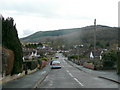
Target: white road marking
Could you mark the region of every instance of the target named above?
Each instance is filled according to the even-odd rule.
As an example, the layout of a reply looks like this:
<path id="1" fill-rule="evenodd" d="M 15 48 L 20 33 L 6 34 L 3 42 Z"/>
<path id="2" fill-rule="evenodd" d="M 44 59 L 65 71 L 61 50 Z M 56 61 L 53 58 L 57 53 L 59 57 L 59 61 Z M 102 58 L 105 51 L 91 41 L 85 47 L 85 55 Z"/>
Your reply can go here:
<path id="1" fill-rule="evenodd" d="M 49 86 L 52 86 L 53 84 L 53 82 L 51 80 Z"/>
<path id="2" fill-rule="evenodd" d="M 79 81 L 77 80 L 79 79 L 74 78 L 74 80 L 78 82 L 81 86 L 85 86 Z"/>
<path id="3" fill-rule="evenodd" d="M 67 69 L 66 71 L 69 73 L 69 71 Z"/>
<path id="4" fill-rule="evenodd" d="M 68 74 L 72 77 L 74 76 L 70 73 Z"/>

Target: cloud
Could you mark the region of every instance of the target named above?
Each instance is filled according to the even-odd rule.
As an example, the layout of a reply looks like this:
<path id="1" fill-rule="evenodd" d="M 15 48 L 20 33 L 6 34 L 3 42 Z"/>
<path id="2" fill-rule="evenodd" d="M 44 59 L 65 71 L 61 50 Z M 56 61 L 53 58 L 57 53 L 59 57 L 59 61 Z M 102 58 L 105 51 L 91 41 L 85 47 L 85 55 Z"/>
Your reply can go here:
<path id="1" fill-rule="evenodd" d="M 28 35 L 37 31 L 52 30 L 60 29 L 65 28 L 76 28 L 91 25 L 93 25 L 93 21 L 96 17 L 97 21 L 97 24 L 100 24 L 110 26 L 117 26 L 118 20 L 118 1 L 120 0 L 0 0 L 0 9 L 1 15 L 2 13 L 4 17 L 13 17 L 17 27 L 19 37 L 22 37 Z M 28 33 L 27 31 L 28 29 Z"/>
<path id="2" fill-rule="evenodd" d="M 23 30 L 23 36 L 27 36 L 33 33 L 33 30 Z"/>
<path id="3" fill-rule="evenodd" d="M 26 13 L 26 15 L 31 14 L 32 16 L 32 14 L 41 16 L 46 17 L 52 17 L 56 16 L 55 13 L 55 12 L 57 9 L 57 4 L 55 4 L 49 1 L 50 0 L 45 0 L 44 2 L 40 0 L 23 0 L 25 1 L 21 0 L 23 1 L 19 0 L 12 0 L 14 1 L 6 0 L 2 0 L 0 3 L 0 10 L 4 12 L 5 11 L 11 12 L 9 11 L 15 11 L 12 13 L 14 14 L 18 14 L 16 15 L 20 14 L 21 16 L 21 14 L 25 15 Z M 15 12 L 17 12 L 17 13 L 13 13 Z M 45 2 L 46 1 L 48 2 Z"/>

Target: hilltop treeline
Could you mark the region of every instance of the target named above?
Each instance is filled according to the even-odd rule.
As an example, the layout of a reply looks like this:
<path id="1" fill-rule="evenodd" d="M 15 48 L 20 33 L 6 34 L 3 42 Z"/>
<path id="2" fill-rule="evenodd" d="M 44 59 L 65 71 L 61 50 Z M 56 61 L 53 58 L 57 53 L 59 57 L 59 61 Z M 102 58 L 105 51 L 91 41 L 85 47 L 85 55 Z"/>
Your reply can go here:
<path id="1" fill-rule="evenodd" d="M 3 16 L 1 19 L 2 19 L 2 47 L 4 47 L 4 48 L 12 50 L 14 54 L 14 60 L 13 69 L 11 74 L 16 74 L 22 72 L 22 64 L 23 62 L 22 63 L 23 59 L 22 61 L 23 54 L 21 45 L 20 41 L 18 37 L 16 26 L 16 24 L 14 24 L 14 19 L 10 17 L 6 19 L 5 20 Z"/>

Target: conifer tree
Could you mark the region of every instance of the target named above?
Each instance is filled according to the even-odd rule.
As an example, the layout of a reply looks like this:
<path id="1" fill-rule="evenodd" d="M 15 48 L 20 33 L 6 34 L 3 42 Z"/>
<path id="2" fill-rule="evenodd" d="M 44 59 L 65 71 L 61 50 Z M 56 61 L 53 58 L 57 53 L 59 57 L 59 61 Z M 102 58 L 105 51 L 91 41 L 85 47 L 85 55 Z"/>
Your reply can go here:
<path id="1" fill-rule="evenodd" d="M 22 72 L 22 62 L 23 64 L 22 56 L 23 58 L 22 46 L 18 37 L 16 26 L 15 24 L 14 26 L 14 22 L 13 18 L 9 17 L 11 18 L 7 18 L 6 21 L 3 17 L 2 20 L 2 46 L 6 48 L 11 49 L 14 53 L 14 60 L 15 58 L 12 72 L 12 74 L 17 74 L 21 72 Z"/>

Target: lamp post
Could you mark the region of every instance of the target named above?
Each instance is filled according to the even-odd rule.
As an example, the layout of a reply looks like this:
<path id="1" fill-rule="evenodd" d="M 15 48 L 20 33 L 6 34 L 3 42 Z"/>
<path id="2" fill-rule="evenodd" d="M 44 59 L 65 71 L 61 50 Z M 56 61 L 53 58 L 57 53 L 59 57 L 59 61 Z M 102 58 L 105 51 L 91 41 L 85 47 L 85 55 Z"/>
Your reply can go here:
<path id="1" fill-rule="evenodd" d="M 96 46 L 96 19 L 94 19 L 94 60 L 95 58 Z"/>

